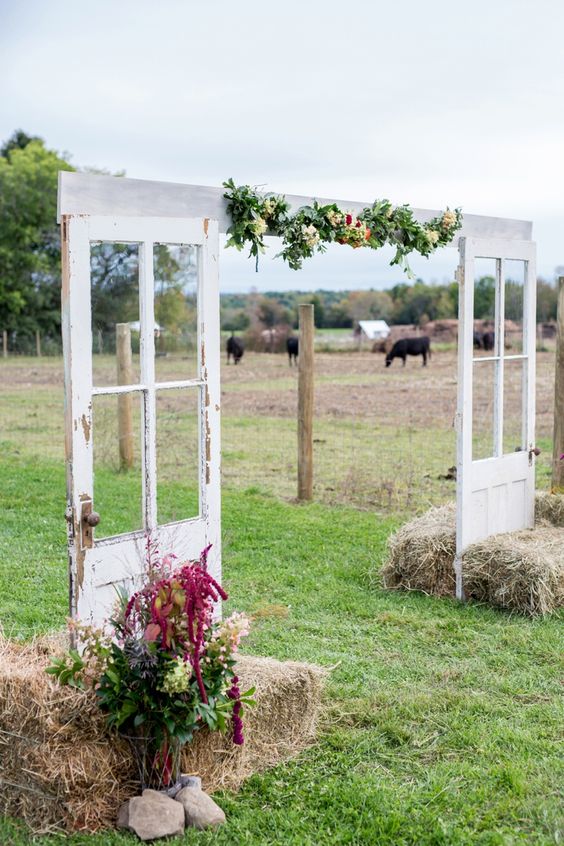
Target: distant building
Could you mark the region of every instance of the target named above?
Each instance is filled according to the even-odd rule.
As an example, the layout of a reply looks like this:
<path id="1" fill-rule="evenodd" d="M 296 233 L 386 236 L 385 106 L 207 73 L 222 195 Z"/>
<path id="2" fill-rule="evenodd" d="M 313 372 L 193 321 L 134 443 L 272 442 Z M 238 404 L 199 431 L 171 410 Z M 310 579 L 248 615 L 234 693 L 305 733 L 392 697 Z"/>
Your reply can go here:
<path id="1" fill-rule="evenodd" d="M 129 324 L 131 330 L 135 332 L 140 332 L 140 321 L 130 321 Z M 164 327 L 160 326 L 156 321 L 154 325 L 155 329 L 155 333 L 159 333 L 164 331 Z"/>
<path id="2" fill-rule="evenodd" d="M 390 328 L 384 320 L 361 320 L 359 323 L 360 337 L 372 341 L 386 340 L 386 339 L 390 333 Z"/>

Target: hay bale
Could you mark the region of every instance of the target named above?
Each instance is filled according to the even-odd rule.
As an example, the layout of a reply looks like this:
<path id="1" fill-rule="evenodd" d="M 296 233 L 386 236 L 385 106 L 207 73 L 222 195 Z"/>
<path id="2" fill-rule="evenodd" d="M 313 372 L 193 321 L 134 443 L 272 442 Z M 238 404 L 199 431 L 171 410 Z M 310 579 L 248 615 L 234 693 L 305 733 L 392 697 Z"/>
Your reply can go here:
<path id="1" fill-rule="evenodd" d="M 564 606 L 564 495 L 537 492 L 535 501 L 536 529 L 497 535 L 470 546 L 463 555 L 464 590 L 468 599 L 484 602 L 531 616 L 548 614 Z M 429 511 L 401 527 L 388 541 L 389 556 L 382 569 L 384 587 L 419 591 L 436 596 L 455 596 L 454 562 L 456 546 L 456 509 L 453 503 Z"/>
<path id="2" fill-rule="evenodd" d="M 388 542 L 389 555 L 382 569 L 382 574 L 385 588 L 415 590 L 438 596 L 449 596 L 455 593 L 455 579 L 453 565 L 456 548 L 456 536 L 455 527 L 456 511 L 453 503 L 444 506 L 431 508 L 426 514 L 407 523 L 391 536 Z"/>
<path id="3" fill-rule="evenodd" d="M 183 755 L 183 771 L 202 776 L 203 785 L 210 790 L 225 789 L 236 790 L 251 774 L 262 771 L 298 754 L 314 738 L 325 671 L 318 666 L 295 662 L 280 662 L 267 658 L 240 655 L 237 667 L 241 691 L 256 685 L 256 708 L 245 708 L 244 719 L 245 744 L 240 747 L 234 746 L 230 738 L 217 733 L 196 735 L 194 743 L 186 748 Z"/>
<path id="4" fill-rule="evenodd" d="M 0 812 L 23 819 L 35 833 L 60 831 L 93 831 L 114 826 L 119 805 L 139 790 L 136 767 L 128 744 L 108 731 L 93 694 L 66 687 L 62 688 L 44 672 L 53 649 L 42 640 L 23 645 L 0 637 Z M 241 655 L 236 666 L 242 690 L 256 685 L 256 708 L 245 711 L 245 745 L 235 748 L 229 738 L 202 732 L 184 754 L 184 771 L 200 775 L 205 789 L 212 791 L 220 787 L 235 789 L 250 775 L 297 754 L 311 741 L 314 735 L 325 671 L 317 666 Z"/>
<path id="5" fill-rule="evenodd" d="M 538 526 L 534 529 L 497 535 L 471 545 L 465 552 L 463 558 L 464 586 L 468 598 L 531 616 L 545 615 L 553 612 L 564 605 L 564 531 L 553 526 Z"/>
<path id="6" fill-rule="evenodd" d="M 538 523 L 544 522 L 556 527 L 564 528 L 564 494 L 537 491 L 535 499 L 535 521 Z"/>

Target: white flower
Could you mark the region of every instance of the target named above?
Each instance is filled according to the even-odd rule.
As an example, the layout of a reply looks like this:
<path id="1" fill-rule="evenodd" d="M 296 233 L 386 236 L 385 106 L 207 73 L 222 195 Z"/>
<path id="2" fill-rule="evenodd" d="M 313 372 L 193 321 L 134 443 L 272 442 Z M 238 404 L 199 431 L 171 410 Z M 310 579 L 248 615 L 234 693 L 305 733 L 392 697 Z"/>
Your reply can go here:
<path id="1" fill-rule="evenodd" d="M 266 231 L 268 227 L 266 222 L 263 218 L 259 218 L 253 222 L 251 226 L 252 230 L 255 235 L 259 236 L 263 235 Z"/>
<path id="2" fill-rule="evenodd" d="M 165 692 L 170 694 L 175 693 L 181 693 L 187 691 L 189 687 L 190 678 L 192 674 L 192 668 L 190 664 L 184 661 L 182 657 L 178 656 L 173 660 L 171 669 L 168 670 L 164 677 L 162 685 L 160 689 Z"/>
<path id="3" fill-rule="evenodd" d="M 438 241 L 439 239 L 439 232 L 435 230 L 427 230 L 426 232 L 426 236 L 429 243 L 430 244 L 434 246 Z"/>
<path id="4" fill-rule="evenodd" d="M 394 211 L 393 206 L 391 206 L 387 209 L 386 214 L 386 218 L 391 219 L 391 218 L 393 215 Z"/>
<path id="5" fill-rule="evenodd" d="M 317 231 L 316 227 L 311 224 L 308 226 L 302 225 L 302 232 L 305 241 L 308 247 L 313 247 L 319 242 L 320 238 L 319 232 Z"/>
<path id="6" fill-rule="evenodd" d="M 342 222 L 343 216 L 339 211 L 330 210 L 326 215 L 327 219 L 332 226 L 335 227 L 339 226 Z"/>
<path id="7" fill-rule="evenodd" d="M 276 200 L 273 198 L 267 198 L 264 202 L 264 212 L 267 217 L 271 215 L 274 211 L 276 207 Z"/>
<path id="8" fill-rule="evenodd" d="M 454 225 L 457 221 L 456 213 L 448 209 L 443 215 L 442 222 L 443 227 L 448 228 Z"/>

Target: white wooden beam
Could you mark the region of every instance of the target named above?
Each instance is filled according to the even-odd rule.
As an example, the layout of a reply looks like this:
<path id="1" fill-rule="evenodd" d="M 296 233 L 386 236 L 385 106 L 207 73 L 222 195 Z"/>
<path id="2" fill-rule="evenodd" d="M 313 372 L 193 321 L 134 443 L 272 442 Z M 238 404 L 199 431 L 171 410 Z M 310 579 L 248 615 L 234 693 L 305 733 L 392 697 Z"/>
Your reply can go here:
<path id="1" fill-rule="evenodd" d="M 62 215 L 139 216 L 188 218 L 199 217 L 217 219 L 220 231 L 224 233 L 230 225 L 230 219 L 227 214 L 223 188 L 191 185 L 62 171 L 59 175 L 58 210 L 58 220 Z M 470 214 L 464 214 L 463 227 L 456 237 L 468 237 L 530 240 L 532 236 L 532 223 L 528 221 Z M 339 207 L 357 213 L 373 201 L 364 202 L 317 198 L 322 203 L 336 202 Z M 314 198 L 287 194 L 286 198 L 294 209 L 311 203 Z M 437 210 L 414 209 L 415 216 L 422 224 L 441 212 Z M 456 196 L 445 200 L 456 203 Z"/>

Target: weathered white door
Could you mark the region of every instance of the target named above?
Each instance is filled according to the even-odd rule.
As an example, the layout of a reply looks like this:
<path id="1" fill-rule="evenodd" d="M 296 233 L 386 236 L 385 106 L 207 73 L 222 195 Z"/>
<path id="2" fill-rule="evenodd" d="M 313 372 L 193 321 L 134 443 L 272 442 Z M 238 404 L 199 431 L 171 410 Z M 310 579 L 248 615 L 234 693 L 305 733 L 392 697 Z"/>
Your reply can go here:
<path id="1" fill-rule="evenodd" d="M 458 598 L 463 598 L 462 553 L 468 545 L 491 535 L 534 526 L 535 462 L 535 390 L 536 290 L 535 245 L 529 241 L 460 238 L 459 305 L 457 444 L 457 531 L 456 590 Z M 485 316 L 492 318 L 483 337 L 475 334 L 475 318 Z"/>
<path id="2" fill-rule="evenodd" d="M 148 536 L 161 554 L 174 553 L 180 561 L 198 557 L 203 548 L 213 543 L 207 563 L 214 578 L 220 578 L 220 482 L 218 228 L 216 220 L 138 217 L 103 217 L 65 214 L 62 219 L 63 287 L 63 331 L 65 366 L 65 398 L 70 599 L 71 614 L 86 622 L 97 623 L 107 617 L 116 599 L 116 586 L 134 587 L 145 570 Z M 114 376 L 115 358 L 109 359 L 112 366 L 110 378 L 99 378 L 93 370 L 91 304 L 91 259 L 93 246 L 124 244 L 137 255 L 139 354 L 137 370 L 131 384 L 118 385 Z M 155 349 L 155 257 L 163 247 L 172 250 L 189 249 L 194 283 L 194 359 L 190 367 L 179 357 L 181 371 L 167 379 Z M 119 396 L 129 395 L 138 414 L 136 446 L 140 457 L 139 465 L 120 477 L 119 470 L 95 470 L 94 456 L 116 448 L 117 430 L 110 444 L 101 435 L 102 407 L 117 408 Z M 161 428 L 161 454 L 179 468 L 168 488 L 162 486 L 158 475 L 157 430 L 172 403 L 192 408 L 192 422 L 179 432 Z M 174 497 L 175 484 L 180 485 L 185 475 L 184 456 L 191 448 L 197 468 L 192 505 L 184 515 L 182 500 L 172 512 L 168 506 L 169 519 L 160 520 L 158 496 Z M 105 526 L 117 526 L 138 497 L 139 522 L 134 530 L 99 538 Z M 102 485 L 107 484 L 110 494 L 104 497 L 105 508 L 100 507 Z M 118 493 L 111 495 L 119 481 Z M 95 530 L 99 513 L 100 527 Z"/>

